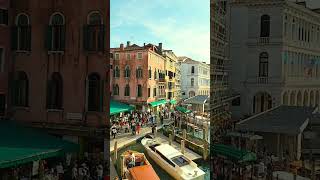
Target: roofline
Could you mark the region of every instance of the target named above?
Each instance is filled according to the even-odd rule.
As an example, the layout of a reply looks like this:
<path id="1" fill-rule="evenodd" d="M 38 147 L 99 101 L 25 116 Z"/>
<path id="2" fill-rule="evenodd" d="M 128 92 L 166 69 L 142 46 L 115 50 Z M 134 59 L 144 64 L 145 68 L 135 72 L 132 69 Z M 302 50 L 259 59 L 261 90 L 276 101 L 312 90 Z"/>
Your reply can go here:
<path id="1" fill-rule="evenodd" d="M 240 125 L 241 124 L 256 117 L 264 114 L 274 110 L 280 107 L 282 105 L 279 105 L 275 107 L 260 113 L 256 114 L 252 116 L 237 123 L 236 124 Z"/>

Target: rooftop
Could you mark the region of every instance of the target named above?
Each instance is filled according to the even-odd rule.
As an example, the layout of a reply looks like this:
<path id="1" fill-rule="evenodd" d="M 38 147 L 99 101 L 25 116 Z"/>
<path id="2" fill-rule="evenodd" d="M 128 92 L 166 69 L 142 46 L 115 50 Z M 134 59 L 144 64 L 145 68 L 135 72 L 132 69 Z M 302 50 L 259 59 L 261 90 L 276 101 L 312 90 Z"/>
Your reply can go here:
<path id="1" fill-rule="evenodd" d="M 206 102 L 210 100 L 208 99 L 210 99 L 208 95 L 196 95 L 198 96 L 194 96 L 185 100 L 184 103 L 191 104 L 203 104 L 208 103 Z"/>
<path id="2" fill-rule="evenodd" d="M 276 107 L 262 113 L 256 115 L 244 120 L 237 123 L 236 128 L 241 131 L 262 132 L 266 132 L 284 134 L 298 134 L 304 131 L 309 122 L 309 120 L 314 113 L 317 108 L 308 107 L 288 106 L 282 105 L 277 107 Z"/>

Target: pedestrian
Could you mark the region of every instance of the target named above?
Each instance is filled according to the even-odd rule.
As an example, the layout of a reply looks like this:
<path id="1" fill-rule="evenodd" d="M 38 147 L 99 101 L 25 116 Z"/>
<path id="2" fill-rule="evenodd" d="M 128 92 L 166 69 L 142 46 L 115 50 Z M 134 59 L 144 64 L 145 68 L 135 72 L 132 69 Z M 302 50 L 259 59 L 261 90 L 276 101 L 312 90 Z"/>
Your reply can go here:
<path id="1" fill-rule="evenodd" d="M 103 166 L 102 165 L 98 165 L 97 168 L 97 176 L 98 180 L 103 180 Z"/>
<path id="2" fill-rule="evenodd" d="M 164 117 L 162 116 L 160 117 L 161 125 L 163 125 L 164 121 Z"/>
<path id="3" fill-rule="evenodd" d="M 114 139 L 115 139 L 117 132 L 116 127 L 113 127 L 112 130 L 112 135 Z"/>
<path id="4" fill-rule="evenodd" d="M 137 123 L 137 129 L 136 127 L 137 130 L 138 135 L 140 132 L 140 126 L 141 128 L 140 122 Z"/>
<path id="5" fill-rule="evenodd" d="M 135 135 L 136 133 L 136 125 L 134 121 L 132 124 L 132 135 Z"/>
<path id="6" fill-rule="evenodd" d="M 78 168 L 76 163 L 72 169 L 72 180 L 77 180 L 78 178 Z"/>
<path id="7" fill-rule="evenodd" d="M 61 162 L 56 166 L 56 169 L 59 180 L 63 179 L 63 177 L 64 171 L 63 166 Z"/>

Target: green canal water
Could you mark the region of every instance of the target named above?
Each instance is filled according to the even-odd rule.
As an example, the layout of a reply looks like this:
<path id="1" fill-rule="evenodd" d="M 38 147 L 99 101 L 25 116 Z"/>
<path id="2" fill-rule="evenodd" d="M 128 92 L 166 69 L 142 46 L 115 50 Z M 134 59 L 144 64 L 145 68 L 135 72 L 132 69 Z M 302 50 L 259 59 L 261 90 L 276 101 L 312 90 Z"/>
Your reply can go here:
<path id="1" fill-rule="evenodd" d="M 138 142 L 134 144 L 124 148 L 120 149 L 118 153 L 118 159 L 120 159 L 121 154 L 127 150 L 132 150 L 145 153 L 146 156 L 149 161 L 152 165 L 155 171 L 160 178 L 162 180 L 175 180 L 159 166 L 148 156 L 146 150 L 145 152 L 144 148 L 140 142 Z M 198 167 L 204 171 L 206 173 L 205 180 L 210 180 L 210 168 L 209 163 L 201 159 L 195 161 L 194 162 L 198 164 Z M 116 169 L 117 167 L 118 176 L 120 173 L 120 161 L 118 161 L 117 164 Z"/>

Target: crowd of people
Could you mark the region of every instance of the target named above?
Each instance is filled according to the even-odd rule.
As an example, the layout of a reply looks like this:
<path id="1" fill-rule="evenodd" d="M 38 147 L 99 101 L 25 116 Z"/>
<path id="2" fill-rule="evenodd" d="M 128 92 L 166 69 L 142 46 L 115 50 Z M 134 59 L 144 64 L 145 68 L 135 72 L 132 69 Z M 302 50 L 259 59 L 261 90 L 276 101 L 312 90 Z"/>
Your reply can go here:
<path id="1" fill-rule="evenodd" d="M 129 113 L 122 113 L 118 116 L 112 119 L 111 134 L 113 138 L 116 138 L 117 134 L 122 133 L 130 133 L 130 131 L 132 135 L 140 134 L 141 128 L 145 127 L 150 126 L 154 128 L 158 123 L 158 119 L 160 120 L 160 124 L 164 124 L 164 119 L 168 119 L 174 117 L 174 113 L 169 111 L 171 109 L 166 106 L 162 108 L 157 112 L 150 112 L 152 111 L 148 110 L 145 112 L 138 111 L 134 111 Z"/>

